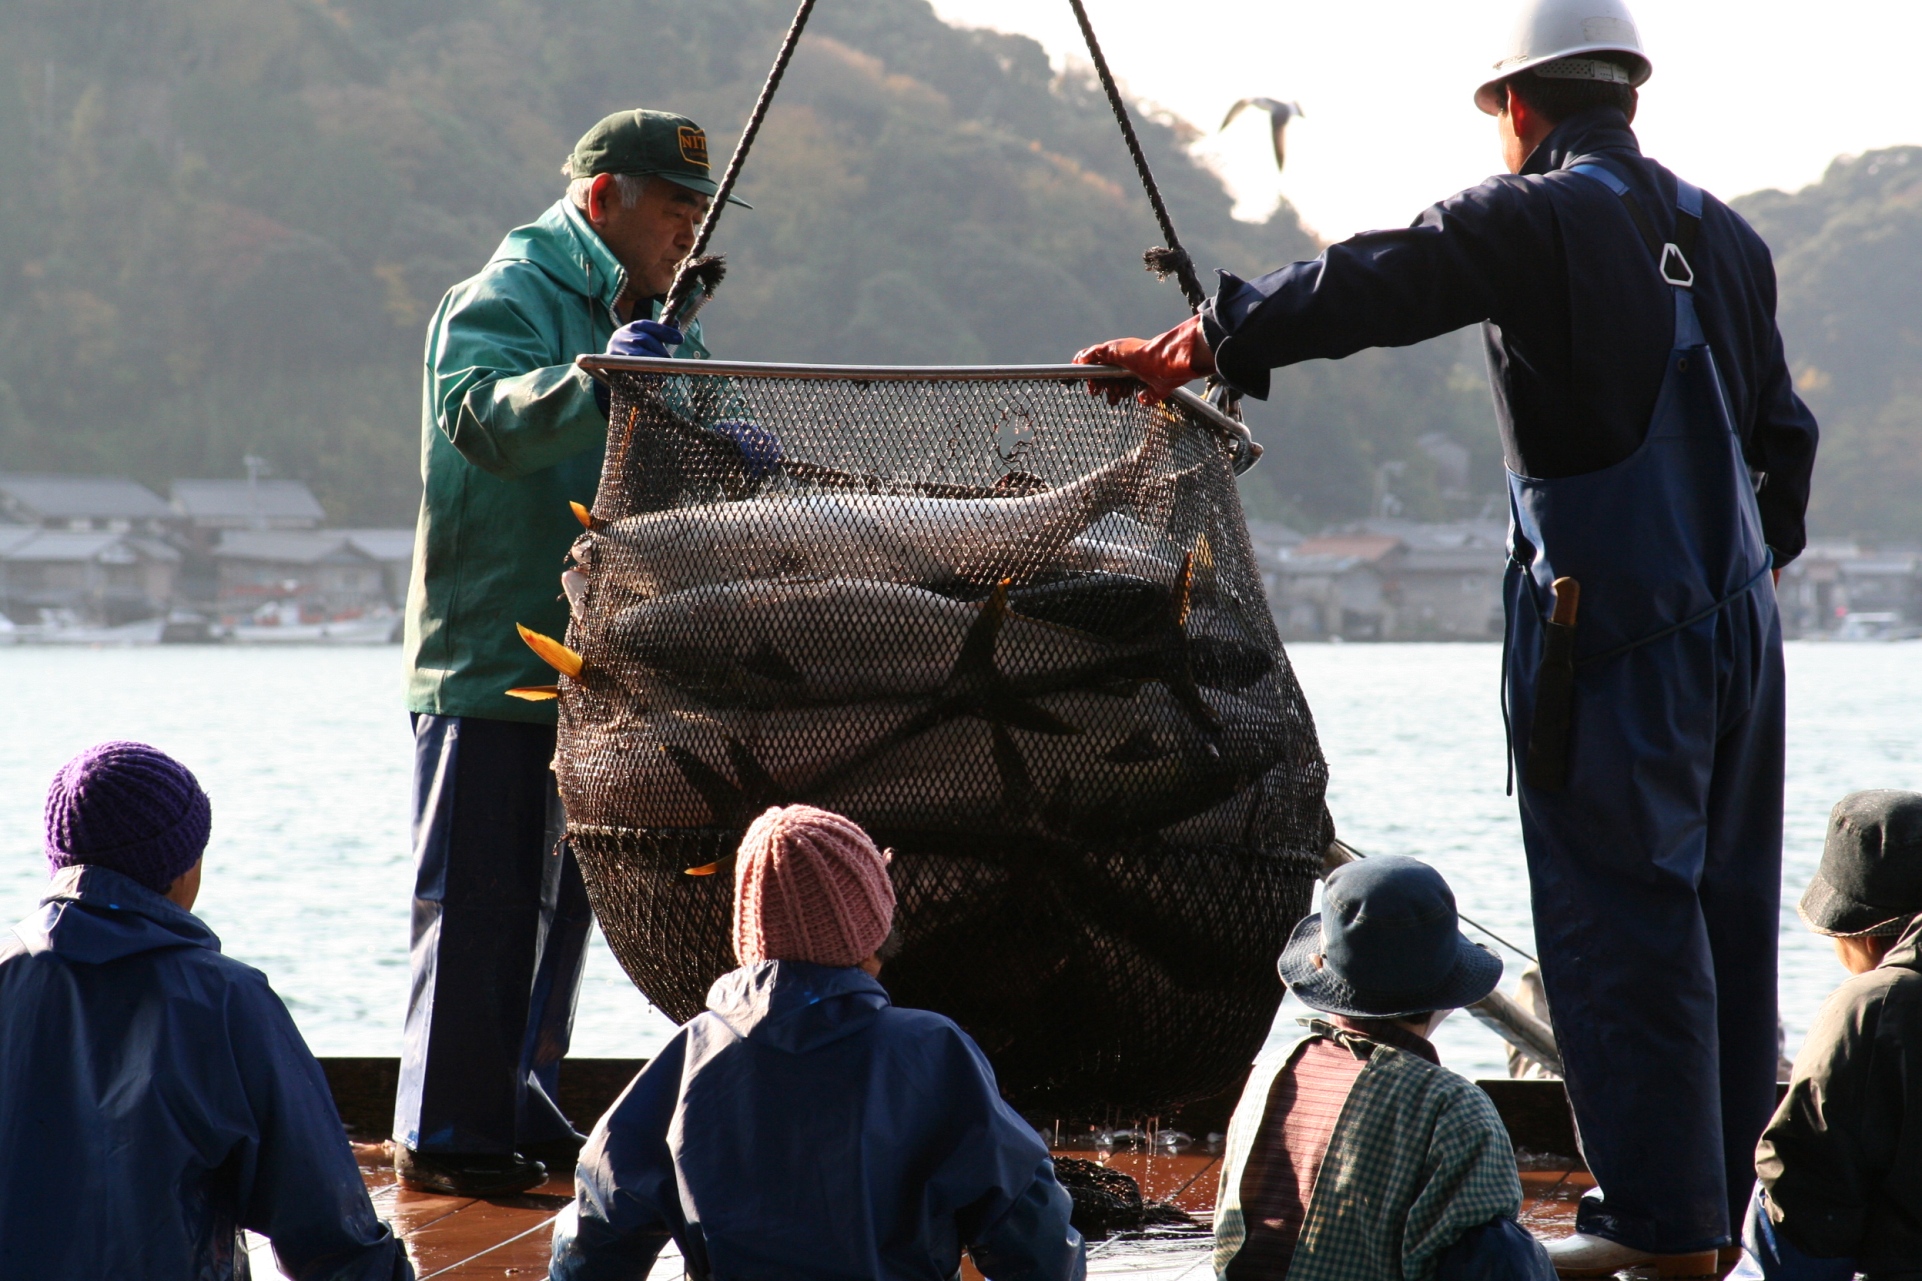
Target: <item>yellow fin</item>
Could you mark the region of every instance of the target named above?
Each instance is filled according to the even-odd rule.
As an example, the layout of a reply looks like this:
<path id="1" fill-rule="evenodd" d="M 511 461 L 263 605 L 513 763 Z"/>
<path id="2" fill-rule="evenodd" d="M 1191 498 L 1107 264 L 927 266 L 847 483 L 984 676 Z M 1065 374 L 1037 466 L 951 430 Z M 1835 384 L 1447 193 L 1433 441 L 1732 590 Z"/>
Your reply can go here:
<path id="1" fill-rule="evenodd" d="M 577 501 L 570 501 L 569 505 L 573 513 L 581 525 L 589 531 L 595 528 L 595 520 L 589 508 Z"/>
<path id="2" fill-rule="evenodd" d="M 558 687 L 553 685 L 531 686 L 510 688 L 505 692 L 507 696 L 533 702 L 555 700 L 558 696 Z"/>
<path id="3" fill-rule="evenodd" d="M 1199 534 L 1194 548 L 1195 570 L 1205 576 L 1213 571 L 1215 563 L 1211 545 L 1205 532 Z"/>
<path id="4" fill-rule="evenodd" d="M 710 876 L 717 873 L 721 867 L 719 861 L 683 870 L 686 876 L 700 877 Z"/>
<path id="5" fill-rule="evenodd" d="M 517 623 L 517 631 L 525 643 L 543 660 L 560 673 L 576 680 L 580 679 L 584 664 L 581 656 L 566 645 Z"/>

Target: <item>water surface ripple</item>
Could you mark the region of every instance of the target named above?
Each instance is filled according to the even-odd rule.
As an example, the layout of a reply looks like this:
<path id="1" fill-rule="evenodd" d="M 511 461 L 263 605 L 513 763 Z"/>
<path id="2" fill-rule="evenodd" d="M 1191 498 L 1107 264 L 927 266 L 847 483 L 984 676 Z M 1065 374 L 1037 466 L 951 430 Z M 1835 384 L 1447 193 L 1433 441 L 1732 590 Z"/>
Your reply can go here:
<path id="1" fill-rule="evenodd" d="M 39 850 L 43 791 L 57 765 L 87 744 L 116 736 L 148 740 L 188 762 L 213 798 L 214 827 L 200 912 L 222 938 L 226 952 L 266 971 L 318 1054 L 397 1053 L 406 985 L 409 892 L 407 769 L 411 747 L 395 649 L 178 648 L 96 650 L 0 647 L 0 670 L 14 710 L 0 745 L 0 912 L 10 922 L 31 912 L 46 876 Z M 1533 941 L 1514 803 L 1505 794 L 1495 645 L 1320 645 L 1291 650 L 1331 764 L 1330 804 L 1344 838 L 1365 851 L 1409 853 L 1432 861 L 1450 879 L 1464 911 L 1531 951 Z M 1842 971 L 1827 946 L 1800 926 L 1792 907 L 1816 865 L 1828 807 L 1846 791 L 1867 787 L 1922 788 L 1922 642 L 1879 645 L 1791 644 L 1782 998 L 1792 1049 Z M 634 991 L 596 935 L 577 1019 L 576 1054 L 646 1056 L 671 1027 Z M 1501 1071 L 1501 1044 L 1463 1016 L 1437 1033 L 1445 1062 L 1473 1076 Z M 1301 1010 L 1290 1004 L 1278 1022 L 1279 1034 Z"/>

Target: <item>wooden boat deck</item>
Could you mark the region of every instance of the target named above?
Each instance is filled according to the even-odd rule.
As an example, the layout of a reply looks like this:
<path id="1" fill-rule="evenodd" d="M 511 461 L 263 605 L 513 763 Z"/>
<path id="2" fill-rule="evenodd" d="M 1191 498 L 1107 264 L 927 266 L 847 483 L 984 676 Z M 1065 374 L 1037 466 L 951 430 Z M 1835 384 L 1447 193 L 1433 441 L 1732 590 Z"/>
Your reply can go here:
<path id="1" fill-rule="evenodd" d="M 545 1276 L 552 1221 L 572 1197 L 571 1172 L 518 1196 L 480 1200 L 412 1192 L 396 1186 L 386 1142 L 399 1073 L 394 1057 L 322 1058 L 321 1062 L 378 1212 L 405 1242 L 420 1280 L 517 1277 L 537 1281 Z M 1212 1219 L 1219 1158 L 1197 1148 L 1177 1153 L 1095 1149 L 1085 1141 L 1059 1154 L 1098 1159 L 1136 1178 L 1149 1198 L 1171 1201 L 1205 1225 Z M 1127 1277 L 1139 1281 L 1194 1281 L 1208 1275 L 1209 1240 L 1205 1234 L 1115 1237 L 1089 1246 L 1089 1275 L 1096 1277 Z M 1478 1081 L 1495 1104 L 1514 1142 L 1528 1153 L 1573 1153 L 1577 1147 L 1562 1083 L 1550 1080 Z M 1531 1157 L 1523 1161 L 1523 1224 L 1543 1239 L 1572 1231 L 1576 1200 L 1593 1183 L 1576 1157 Z M 561 1069 L 558 1104 L 584 1133 L 643 1066 L 638 1059 L 568 1058 Z M 1197 1136 L 1224 1131 L 1238 1090 L 1185 1109 L 1171 1119 L 1175 1127 Z M 256 1278 L 279 1277 L 264 1240 L 251 1254 Z M 678 1256 L 659 1262 L 652 1275 L 660 1281 L 678 1281 L 683 1275 Z M 980 1281 L 972 1268 L 964 1265 L 964 1278 Z"/>
<path id="2" fill-rule="evenodd" d="M 357 1143 L 354 1148 L 377 1210 L 404 1241 L 420 1281 L 518 1277 L 533 1281 L 545 1276 L 552 1220 L 572 1197 L 571 1179 L 558 1177 L 525 1194 L 483 1200 L 440 1196 L 404 1190 L 395 1183 L 387 1144 Z M 1155 1235 L 1109 1239 L 1089 1245 L 1090 1277 L 1126 1277 L 1138 1281 L 1195 1281 L 1208 1275 L 1209 1239 L 1204 1235 Z M 1122 1151 L 1103 1156 L 1083 1149 L 1067 1155 L 1092 1156 L 1138 1179 L 1146 1196 L 1175 1203 L 1206 1225 L 1213 1212 L 1218 1157 L 1204 1153 L 1155 1154 Z M 1585 1170 L 1570 1168 L 1529 1169 L 1521 1173 L 1524 1190 L 1523 1224 L 1538 1235 L 1549 1239 L 1571 1231 L 1576 1200 L 1592 1182 Z M 257 1241 L 253 1258 L 255 1277 L 279 1277 L 264 1241 Z M 650 1275 L 658 1281 L 680 1281 L 683 1275 L 678 1258 L 664 1258 Z M 964 1265 L 963 1277 L 978 1281 L 979 1273 Z"/>

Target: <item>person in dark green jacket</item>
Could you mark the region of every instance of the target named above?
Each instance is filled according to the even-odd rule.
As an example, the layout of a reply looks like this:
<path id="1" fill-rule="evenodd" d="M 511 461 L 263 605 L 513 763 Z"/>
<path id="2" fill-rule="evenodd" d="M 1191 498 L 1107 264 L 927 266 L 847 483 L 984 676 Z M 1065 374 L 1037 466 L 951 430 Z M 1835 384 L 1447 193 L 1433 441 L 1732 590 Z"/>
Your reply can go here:
<path id="1" fill-rule="evenodd" d="M 1828 999 L 1806 1035 L 1787 1092 L 1756 1149 L 1757 1182 L 1744 1235 L 1744 1257 L 1730 1281 L 1915 1281 L 1922 1278 L 1922 793 L 1875 789 L 1851 794 L 1834 806 L 1820 866 L 1799 907 L 1810 928 L 1833 938 L 1838 957 L 1852 975 Z"/>
<path id="2" fill-rule="evenodd" d="M 561 839 L 565 828 L 550 766 L 555 744 L 555 704 L 518 701 L 504 691 L 553 679 L 517 636 L 515 623 L 559 637 L 567 624 L 558 575 L 579 527 L 568 503 L 592 503 L 598 485 L 607 428 L 606 404 L 574 358 L 603 350 L 705 358 L 698 324 L 683 334 L 658 323 L 659 309 L 717 186 L 709 171 L 705 134 L 691 119 L 659 111 L 624 111 L 603 119 L 580 140 L 567 162 L 568 192 L 533 223 L 511 231 L 479 274 L 449 290 L 428 328 L 422 410 L 422 503 L 406 620 L 407 697 L 415 734 L 412 977 L 394 1132 L 398 1173 L 414 1187 L 459 1195 L 490 1195 L 532 1186 L 544 1176 L 541 1157 L 570 1165 L 581 1139 L 555 1105 L 557 1067 L 567 1048 L 591 915 L 578 869 Z"/>

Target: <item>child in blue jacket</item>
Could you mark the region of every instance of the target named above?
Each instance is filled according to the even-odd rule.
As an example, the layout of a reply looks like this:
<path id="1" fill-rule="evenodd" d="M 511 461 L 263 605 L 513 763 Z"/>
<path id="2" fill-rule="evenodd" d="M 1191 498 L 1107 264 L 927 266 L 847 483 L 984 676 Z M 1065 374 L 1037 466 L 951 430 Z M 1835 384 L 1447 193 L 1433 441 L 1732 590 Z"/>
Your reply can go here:
<path id="1" fill-rule="evenodd" d="M 949 1280 L 957 1275 L 964 1248 L 990 1281 L 1076 1281 L 1085 1275 L 1084 1249 L 1043 1141 L 1000 1099 L 990 1065 L 968 1035 L 940 1014 L 893 1007 L 877 978 L 895 904 L 885 858 L 856 824 L 837 815 L 799 805 L 768 810 L 747 830 L 737 859 L 733 946 L 742 966 L 716 981 L 708 1005 L 641 1072 L 591 1134 L 577 1172 L 577 1196 L 555 1227 L 550 1277 L 557 1281 L 642 1277 L 671 1238 L 694 1276 L 721 1278 L 849 1278 Z"/>
<path id="2" fill-rule="evenodd" d="M 268 1236 L 283 1270 L 303 1281 L 413 1281 L 401 1246 L 374 1212 L 320 1068 L 263 974 L 220 953 L 218 938 L 192 914 L 210 822 L 209 800 L 187 768 L 150 746 L 116 741 L 89 749 L 60 769 L 46 799 L 45 847 L 54 880 L 40 908 L 0 942 L 0 1277 L 228 1281 L 249 1276 L 241 1229 Z"/>

